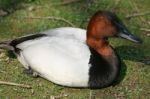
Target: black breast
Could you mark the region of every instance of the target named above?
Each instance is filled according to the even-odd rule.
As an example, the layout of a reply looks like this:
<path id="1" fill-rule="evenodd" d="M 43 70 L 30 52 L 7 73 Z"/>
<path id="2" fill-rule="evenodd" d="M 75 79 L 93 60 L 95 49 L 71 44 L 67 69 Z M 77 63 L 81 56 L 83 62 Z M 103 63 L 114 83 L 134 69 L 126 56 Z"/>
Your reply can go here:
<path id="1" fill-rule="evenodd" d="M 107 61 L 105 57 L 104 59 L 99 53 L 97 53 L 94 49 L 90 48 L 91 54 L 90 60 L 89 64 L 91 65 L 89 72 L 89 87 L 92 88 L 103 88 L 109 86 L 115 82 L 115 81 L 118 77 L 120 69 L 120 65 L 118 59 L 118 57 L 109 57 Z"/>

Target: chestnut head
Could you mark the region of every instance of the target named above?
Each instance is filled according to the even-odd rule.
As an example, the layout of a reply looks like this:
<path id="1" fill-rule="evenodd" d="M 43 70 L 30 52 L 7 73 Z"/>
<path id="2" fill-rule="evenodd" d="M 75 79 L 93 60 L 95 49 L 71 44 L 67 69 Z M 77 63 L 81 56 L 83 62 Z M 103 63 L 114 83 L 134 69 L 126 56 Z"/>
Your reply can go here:
<path id="1" fill-rule="evenodd" d="M 108 11 L 99 11 L 95 13 L 92 17 L 89 23 L 87 30 L 88 30 L 87 33 L 87 37 L 94 37 L 96 39 L 101 39 L 111 37 L 121 37 L 127 39 L 136 43 L 142 43 L 142 40 L 139 38 L 130 33 L 130 32 L 124 24 L 117 16 L 116 14 Z"/>

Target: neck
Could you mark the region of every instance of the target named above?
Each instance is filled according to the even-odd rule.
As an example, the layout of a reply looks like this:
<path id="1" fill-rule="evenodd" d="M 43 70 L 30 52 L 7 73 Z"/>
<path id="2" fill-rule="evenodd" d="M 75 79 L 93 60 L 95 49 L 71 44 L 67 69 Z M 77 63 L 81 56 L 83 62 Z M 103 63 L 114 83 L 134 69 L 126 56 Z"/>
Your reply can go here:
<path id="1" fill-rule="evenodd" d="M 113 52 L 113 51 L 107 40 L 104 38 L 103 38 L 99 39 L 101 38 L 97 39 L 88 37 L 87 40 L 87 44 L 101 55 L 105 57 L 109 57 L 112 56 Z"/>
<path id="2" fill-rule="evenodd" d="M 100 88 L 108 86 L 114 83 L 118 80 L 120 68 L 120 60 L 119 62 L 118 57 L 111 47 L 108 43 L 108 41 L 104 39 L 99 39 L 87 38 L 87 43 L 90 47 L 91 49 L 92 47 L 92 51 L 90 48 L 91 53 L 90 62 L 92 65 L 90 66 L 92 66 L 90 70 L 90 76 L 91 76 L 89 84 L 93 87 L 96 86 L 99 86 Z M 97 83 L 98 85 L 95 85 L 95 84 L 96 81 Z M 93 84 L 92 82 L 93 82 L 95 83 Z"/>

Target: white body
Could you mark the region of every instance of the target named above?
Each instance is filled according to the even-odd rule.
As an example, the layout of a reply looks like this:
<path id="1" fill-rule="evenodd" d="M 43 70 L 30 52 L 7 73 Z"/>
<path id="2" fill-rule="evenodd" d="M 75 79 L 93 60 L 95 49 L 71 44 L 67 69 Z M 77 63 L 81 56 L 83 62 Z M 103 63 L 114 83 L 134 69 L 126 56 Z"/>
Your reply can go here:
<path id="1" fill-rule="evenodd" d="M 90 57 L 90 51 L 88 47 L 85 42 L 86 40 L 86 30 L 81 29 L 77 28 L 66 27 L 62 28 L 58 28 L 43 32 L 41 33 L 49 35 L 47 36 L 46 36 L 32 40 L 29 40 L 17 45 L 17 49 L 18 48 L 22 50 L 20 56 L 18 56 L 19 61 L 23 64 L 25 68 L 29 68 L 27 67 L 29 66 L 42 77 L 57 84 L 66 86 L 75 87 L 86 87 L 88 86 L 89 76 L 89 69 L 90 67 L 89 63 Z"/>

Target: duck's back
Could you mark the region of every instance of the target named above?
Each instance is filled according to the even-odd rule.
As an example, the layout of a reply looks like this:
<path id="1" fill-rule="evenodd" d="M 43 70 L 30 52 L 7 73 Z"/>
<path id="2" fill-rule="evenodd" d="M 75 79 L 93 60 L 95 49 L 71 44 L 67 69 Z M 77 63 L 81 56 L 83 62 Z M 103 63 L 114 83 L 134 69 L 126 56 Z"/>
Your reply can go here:
<path id="1" fill-rule="evenodd" d="M 62 28 L 57 28 L 48 30 L 40 33 L 45 34 L 49 36 L 66 37 L 79 40 L 79 41 L 84 42 L 86 41 L 86 30 L 84 29 L 79 28 L 67 27 L 60 27 Z"/>

